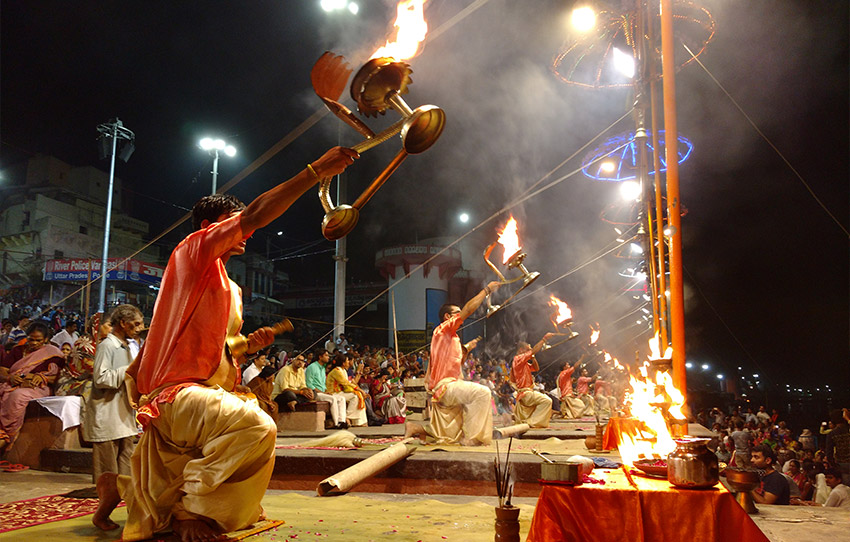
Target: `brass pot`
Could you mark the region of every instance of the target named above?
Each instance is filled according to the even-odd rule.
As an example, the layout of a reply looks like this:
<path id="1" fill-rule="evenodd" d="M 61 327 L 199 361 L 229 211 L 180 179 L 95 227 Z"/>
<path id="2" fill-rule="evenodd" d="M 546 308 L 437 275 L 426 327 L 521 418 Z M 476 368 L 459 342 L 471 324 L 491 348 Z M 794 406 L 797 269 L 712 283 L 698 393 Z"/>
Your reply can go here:
<path id="1" fill-rule="evenodd" d="M 678 487 L 692 489 L 700 489 L 714 487 L 719 481 L 719 466 L 717 456 L 708 449 L 707 445 L 710 439 L 704 438 L 685 437 L 681 439 L 674 439 L 678 447 L 667 456 L 668 472 L 668 481 Z"/>

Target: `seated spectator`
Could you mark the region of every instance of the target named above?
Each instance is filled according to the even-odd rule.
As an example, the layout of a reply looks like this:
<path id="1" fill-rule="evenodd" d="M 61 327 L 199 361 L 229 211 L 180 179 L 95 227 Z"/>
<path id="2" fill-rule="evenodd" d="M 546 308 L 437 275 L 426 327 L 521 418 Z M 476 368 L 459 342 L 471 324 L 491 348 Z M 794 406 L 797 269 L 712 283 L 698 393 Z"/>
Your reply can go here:
<path id="1" fill-rule="evenodd" d="M 97 344 L 111 332 L 112 327 L 108 317 L 104 323 L 100 325 L 100 312 L 90 317 L 82 334 L 74 344 L 70 355 L 66 359 L 66 364 L 60 372 L 56 380 L 55 395 L 60 396 L 67 396 L 76 395 L 85 399 L 89 396 L 92 386 L 92 372 Z"/>
<path id="2" fill-rule="evenodd" d="M 277 404 L 272 398 L 276 373 L 276 368 L 270 363 L 255 377 L 248 383 L 247 387 L 256 397 L 260 407 L 275 420 L 280 409 Z"/>
<path id="3" fill-rule="evenodd" d="M 23 423 L 27 404 L 30 400 L 51 395 L 50 388 L 64 363 L 64 359 L 60 350 L 47 341 L 48 327 L 39 321 L 28 326 L 25 343 L 12 349 L 9 353 L 5 353 L 0 364 L 0 452 L 11 445 L 17 437 Z"/>
<path id="4" fill-rule="evenodd" d="M 799 485 L 801 493 L 801 501 L 813 501 L 815 494 L 816 480 L 814 464 L 812 461 L 804 461 L 801 468 L 802 472 L 802 478 Z"/>
<path id="5" fill-rule="evenodd" d="M 802 449 L 805 450 L 815 450 L 816 446 L 815 438 L 810 429 L 804 429 L 798 439 Z"/>
<path id="6" fill-rule="evenodd" d="M 768 445 L 762 444 L 755 447 L 751 454 L 751 458 L 752 466 L 765 471 L 761 478 L 761 486 L 751 492 L 755 502 L 763 504 L 773 504 L 786 505 L 790 503 L 790 489 L 789 484 L 785 477 L 775 469 L 776 456 L 774 450 Z"/>
<path id="7" fill-rule="evenodd" d="M 61 348 L 62 345 L 66 343 L 73 345 L 79 337 L 79 334 L 77 330 L 78 324 L 76 320 L 68 319 L 63 329 L 54 335 L 50 340 L 54 345 Z"/>
<path id="8" fill-rule="evenodd" d="M 297 405 L 309 402 L 314 400 L 314 395 L 312 390 L 307 386 L 304 365 L 304 357 L 300 355 L 292 359 L 290 364 L 283 367 L 278 373 L 275 379 L 272 394 L 273 399 L 277 404 L 280 411 L 294 412 Z"/>
<path id="9" fill-rule="evenodd" d="M 326 393 L 326 366 L 331 358 L 326 350 L 322 349 L 318 351 L 315 362 L 309 364 L 305 370 L 306 386 L 313 391 L 315 400 L 320 401 L 325 401 L 330 403 L 330 411 L 333 424 L 339 429 L 344 429 L 349 427 L 346 421 L 346 405 L 345 398 L 341 395 L 337 395 Z M 314 355 L 310 352 L 305 359 L 305 363 Z M 280 386 L 276 384 L 275 389 L 279 390 Z M 274 392 L 272 397 L 275 397 Z"/>
<path id="10" fill-rule="evenodd" d="M 405 422 L 406 404 L 401 388 L 397 387 L 391 387 L 389 383 L 390 372 L 383 369 L 377 379 L 373 379 L 370 389 L 370 394 L 372 398 L 372 405 L 377 414 L 385 418 L 389 424 L 400 424 Z"/>
<path id="11" fill-rule="evenodd" d="M 831 489 L 824 506 L 829 507 L 843 507 L 850 508 L 850 487 L 842 483 L 842 472 L 837 468 L 833 467 L 826 470 L 824 474 L 826 483 Z"/>
<path id="12" fill-rule="evenodd" d="M 7 351 L 14 347 L 23 345 L 26 341 L 28 335 L 27 330 L 30 323 L 30 319 L 28 315 L 22 315 L 18 317 L 18 323 L 9 333 L 6 340 L 5 345 Z M 45 337 L 49 336 L 47 327 L 45 325 Z"/>
<path id="13" fill-rule="evenodd" d="M 329 393 L 344 396 L 347 406 L 346 411 L 347 423 L 351 426 L 357 427 L 367 425 L 365 398 L 358 385 L 362 365 L 358 367 L 356 376 L 353 381 L 349 380 L 347 372 L 352 363 L 352 359 L 342 354 L 338 354 L 331 360 L 330 369 L 326 378 L 326 388 Z"/>
<path id="14" fill-rule="evenodd" d="M 242 374 L 242 383 L 247 386 L 251 381 L 254 378 L 269 364 L 268 357 L 266 351 L 260 351 L 252 362 L 245 369 Z"/>
<path id="15" fill-rule="evenodd" d="M 12 330 L 14 325 L 11 319 L 5 317 L 2 321 L 2 327 L 0 327 L 0 350 L 5 345 L 10 333 Z"/>

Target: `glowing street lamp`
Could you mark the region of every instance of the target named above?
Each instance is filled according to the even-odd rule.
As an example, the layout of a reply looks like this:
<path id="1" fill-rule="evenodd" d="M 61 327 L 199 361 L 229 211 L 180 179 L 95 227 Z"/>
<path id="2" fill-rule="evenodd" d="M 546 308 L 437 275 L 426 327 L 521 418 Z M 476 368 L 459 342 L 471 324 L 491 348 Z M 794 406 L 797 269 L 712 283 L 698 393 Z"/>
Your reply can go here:
<path id="1" fill-rule="evenodd" d="M 469 214 L 464 212 L 458 216 L 458 218 L 460 222 L 465 224 L 469 222 L 470 218 Z"/>
<path id="2" fill-rule="evenodd" d="M 583 33 L 588 32 L 594 28 L 596 24 L 596 13 L 590 6 L 582 6 L 573 10 L 570 17 L 570 25 L 576 30 Z"/>
<path id="3" fill-rule="evenodd" d="M 219 152 L 222 152 L 229 157 L 235 156 L 237 150 L 232 145 L 228 145 L 223 139 L 202 138 L 199 143 L 200 148 L 208 152 L 210 155 L 214 157 L 212 175 L 212 189 L 211 194 L 215 194 L 217 190 L 217 182 L 218 170 Z"/>

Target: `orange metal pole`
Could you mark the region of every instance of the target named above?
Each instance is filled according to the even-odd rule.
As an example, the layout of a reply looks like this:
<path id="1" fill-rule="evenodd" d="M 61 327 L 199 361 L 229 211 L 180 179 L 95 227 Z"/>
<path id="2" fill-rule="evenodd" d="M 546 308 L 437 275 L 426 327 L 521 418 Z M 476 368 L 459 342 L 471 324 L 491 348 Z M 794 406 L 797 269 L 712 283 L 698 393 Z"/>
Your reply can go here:
<path id="1" fill-rule="evenodd" d="M 672 0 L 661 0 L 661 24 L 663 92 L 665 131 L 665 147 L 667 160 L 667 211 L 668 223 L 671 228 L 670 239 L 670 283 L 671 343 L 673 350 L 673 379 L 676 386 L 682 393 L 686 393 L 685 342 L 683 284 L 682 272 L 681 217 L 678 168 L 678 139 L 675 92 L 675 72 Z"/>
<path id="2" fill-rule="evenodd" d="M 660 344 L 664 349 L 669 343 L 668 330 L 667 299 L 666 295 L 667 287 L 667 271 L 665 251 L 666 243 L 664 239 L 664 219 L 662 189 L 662 183 L 663 179 L 661 171 L 659 136 L 658 104 L 657 59 L 654 54 L 655 48 L 655 29 L 653 13 L 650 11 L 647 18 L 648 22 L 649 50 L 653 52 L 646 61 L 649 65 L 650 92 L 651 133 L 653 152 L 655 203 L 656 230 L 657 236 L 657 265 L 658 303 L 660 335 Z M 653 3 L 647 3 L 648 12 Z M 654 243 L 656 239 L 650 239 Z"/>

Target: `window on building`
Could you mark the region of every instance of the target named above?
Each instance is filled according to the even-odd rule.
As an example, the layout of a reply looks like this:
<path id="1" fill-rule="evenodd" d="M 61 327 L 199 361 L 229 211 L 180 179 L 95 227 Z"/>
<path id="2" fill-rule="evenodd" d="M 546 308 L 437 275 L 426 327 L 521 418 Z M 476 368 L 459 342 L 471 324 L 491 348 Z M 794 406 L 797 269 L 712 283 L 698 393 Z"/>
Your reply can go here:
<path id="1" fill-rule="evenodd" d="M 30 224 L 30 211 L 23 211 L 22 229 Z"/>
<path id="2" fill-rule="evenodd" d="M 81 226 L 83 225 L 79 226 L 79 233 L 86 235 L 88 234 L 88 228 L 85 226 Z"/>
<path id="3" fill-rule="evenodd" d="M 55 250 L 54 253 L 54 259 L 60 259 L 64 257 L 64 252 L 60 250 Z"/>

